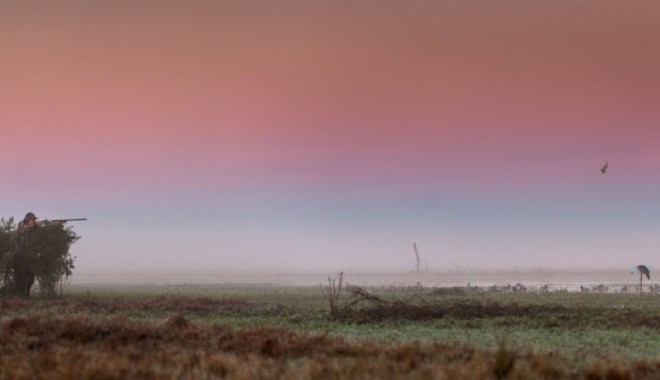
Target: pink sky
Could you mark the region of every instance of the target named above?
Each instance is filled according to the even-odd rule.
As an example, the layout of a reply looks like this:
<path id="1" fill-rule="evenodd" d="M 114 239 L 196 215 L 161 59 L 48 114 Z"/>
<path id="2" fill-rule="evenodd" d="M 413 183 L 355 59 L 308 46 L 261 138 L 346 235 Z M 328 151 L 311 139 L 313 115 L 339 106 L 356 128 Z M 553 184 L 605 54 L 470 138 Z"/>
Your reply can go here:
<path id="1" fill-rule="evenodd" d="M 3 2 L 0 6 L 0 110 L 1 197 L 27 203 L 4 205 L 14 214 L 43 200 L 167 204 L 186 197 L 211 204 L 236 204 L 234 197 L 276 200 L 300 196 L 347 199 L 455 197 L 566 199 L 586 199 L 603 187 L 598 168 L 609 159 L 607 197 L 650 197 L 660 189 L 660 43 L 660 3 L 649 1 L 457 1 L 250 1 L 152 1 L 65 1 Z M 48 183 L 47 196 L 40 188 Z"/>

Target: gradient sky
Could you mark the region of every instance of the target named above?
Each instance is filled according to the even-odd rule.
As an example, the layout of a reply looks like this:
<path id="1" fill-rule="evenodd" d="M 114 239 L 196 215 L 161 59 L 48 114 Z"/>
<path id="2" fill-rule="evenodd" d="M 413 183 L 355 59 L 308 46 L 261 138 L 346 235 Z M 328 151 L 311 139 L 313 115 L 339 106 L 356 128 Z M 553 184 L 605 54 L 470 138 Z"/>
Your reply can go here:
<path id="1" fill-rule="evenodd" d="M 118 273 L 151 267 L 165 271 L 412 270 L 414 266 L 413 242 L 417 243 L 427 269 L 534 267 L 628 268 L 639 263 L 656 264 L 660 248 L 660 3 L 656 1 L 583 0 L 529 1 L 456 0 L 234 1 L 44 1 L 1 1 L 0 7 L 0 216 L 17 218 L 32 210 L 41 218 L 89 217 L 74 228 L 83 237 L 72 249 L 79 272 L 109 271 Z M 606 175 L 598 172 L 605 160 L 611 164 Z"/>

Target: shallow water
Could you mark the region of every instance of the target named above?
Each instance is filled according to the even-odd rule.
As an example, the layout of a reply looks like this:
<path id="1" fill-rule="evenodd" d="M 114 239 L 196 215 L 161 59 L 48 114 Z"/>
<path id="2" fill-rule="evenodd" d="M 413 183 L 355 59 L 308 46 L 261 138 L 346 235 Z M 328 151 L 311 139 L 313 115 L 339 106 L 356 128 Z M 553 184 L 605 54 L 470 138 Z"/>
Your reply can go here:
<path id="1" fill-rule="evenodd" d="M 639 273 L 632 274 L 627 270 L 575 271 L 540 270 L 520 271 L 507 271 L 421 272 L 375 273 L 344 272 L 344 282 L 360 286 L 413 286 L 436 287 L 477 287 L 481 289 L 518 290 L 523 287 L 529 291 L 556 290 L 577 291 L 587 290 L 609 292 L 634 291 L 639 284 Z M 70 280 L 70 284 L 120 284 L 179 285 L 183 284 L 194 285 L 259 285 L 282 286 L 317 286 L 327 284 L 328 278 L 338 279 L 339 273 L 160 273 L 99 273 L 76 273 Z M 658 282 L 644 278 L 644 287 L 659 290 L 660 286 Z"/>

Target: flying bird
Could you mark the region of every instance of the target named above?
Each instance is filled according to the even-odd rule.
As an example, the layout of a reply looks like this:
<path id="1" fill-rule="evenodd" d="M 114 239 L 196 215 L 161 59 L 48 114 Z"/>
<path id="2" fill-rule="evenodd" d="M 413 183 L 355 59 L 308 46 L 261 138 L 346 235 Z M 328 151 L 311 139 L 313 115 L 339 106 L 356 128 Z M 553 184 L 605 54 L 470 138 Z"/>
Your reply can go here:
<path id="1" fill-rule="evenodd" d="M 602 166 L 600 170 L 602 174 L 605 174 L 608 168 L 608 163 L 606 160 L 606 163 Z"/>

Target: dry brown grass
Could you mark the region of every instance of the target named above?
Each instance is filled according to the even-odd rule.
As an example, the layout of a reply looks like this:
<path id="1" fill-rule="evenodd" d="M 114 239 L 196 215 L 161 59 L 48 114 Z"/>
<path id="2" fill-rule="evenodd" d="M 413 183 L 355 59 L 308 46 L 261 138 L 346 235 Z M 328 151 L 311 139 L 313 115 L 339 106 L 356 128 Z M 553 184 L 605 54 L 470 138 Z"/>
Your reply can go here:
<path id="1" fill-rule="evenodd" d="M 461 378 L 478 379 L 501 378 L 516 379 L 595 378 L 636 379 L 653 378 L 660 369 L 660 365 L 641 361 L 621 363 L 604 360 L 577 374 L 562 364 L 561 355 L 550 353 L 517 352 L 501 346 L 495 351 L 461 345 L 401 343 L 385 344 L 348 342 L 344 339 L 320 334 L 307 334 L 280 328 L 265 327 L 238 329 L 196 322 L 180 315 L 158 320 L 132 319 L 120 314 L 106 316 L 62 315 L 61 310 L 42 308 L 30 315 L 5 318 L 0 325 L 0 378 L 23 379 L 172 379 L 244 378 L 269 379 L 365 379 L 386 378 L 453 379 Z M 31 304 L 19 301 L 13 306 Z"/>
<path id="2" fill-rule="evenodd" d="M 438 319 L 453 320 L 498 319 L 503 326 L 509 323 L 518 325 L 522 323 L 531 324 L 541 328 L 575 328 L 594 327 L 612 329 L 645 328 L 660 329 L 660 314 L 656 312 L 649 314 L 641 312 L 639 310 L 591 307 L 583 305 L 564 306 L 549 304 L 521 304 L 514 302 L 501 303 L 496 301 L 463 297 L 454 299 L 450 298 L 431 300 L 415 297 L 404 299 L 383 297 L 356 286 L 349 286 L 346 290 L 353 296 L 351 300 L 335 310 L 331 317 L 341 321 L 360 323 L 376 323 L 384 321 L 401 320 L 417 321 Z"/>
<path id="3" fill-rule="evenodd" d="M 156 314 L 171 313 L 200 316 L 228 313 L 232 313 L 248 309 L 253 305 L 249 302 L 240 298 L 213 298 L 169 296 L 160 296 L 141 299 L 122 298 L 100 299 L 89 298 L 83 299 L 68 299 L 64 298 L 47 300 L 31 300 L 14 297 L 0 297 L 0 315 L 9 315 L 17 313 L 33 313 L 42 310 L 58 310 L 62 313 L 71 314 L 81 313 L 106 315 L 111 314 Z"/>

